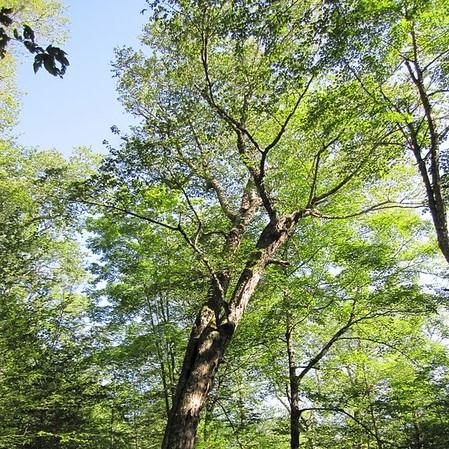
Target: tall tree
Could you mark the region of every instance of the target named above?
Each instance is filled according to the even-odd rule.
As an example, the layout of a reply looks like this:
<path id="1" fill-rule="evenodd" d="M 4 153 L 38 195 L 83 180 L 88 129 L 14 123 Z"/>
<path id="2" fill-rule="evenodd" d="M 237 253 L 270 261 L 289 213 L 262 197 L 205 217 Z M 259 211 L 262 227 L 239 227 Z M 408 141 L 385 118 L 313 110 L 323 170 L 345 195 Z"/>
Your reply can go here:
<path id="1" fill-rule="evenodd" d="M 301 425 L 301 410 L 309 401 L 302 388 L 303 380 L 320 372 L 320 367 L 347 340 L 369 337 L 370 330 L 399 319 L 408 320 L 416 315 L 424 316 L 436 310 L 436 300 L 419 287 L 420 279 L 419 275 L 433 260 L 428 258 L 436 248 L 427 241 L 421 242 L 417 238 L 427 227 L 416 214 L 397 210 L 388 211 L 360 219 L 355 223 L 336 222 L 331 226 L 310 226 L 310 235 L 292 238 L 284 251 L 287 253 L 302 244 L 310 254 L 301 265 L 274 267 L 266 274 L 256 306 L 258 313 L 257 318 L 248 317 L 253 330 L 254 360 L 258 351 L 266 352 L 270 362 L 257 367 L 270 378 L 275 396 L 288 403 L 292 448 L 298 448 Z M 385 334 L 376 339 L 388 345 L 390 337 L 385 329 Z"/>
<path id="2" fill-rule="evenodd" d="M 75 157 L 73 163 L 68 163 L 55 152 L 24 151 L 3 140 L 0 155 L 0 196 L 2 207 L 0 213 L 0 255 L 2 262 L 0 270 L 0 361 L 0 448 L 75 447 L 83 443 L 89 447 L 95 434 L 95 425 L 91 420 L 93 401 L 100 393 L 95 375 L 86 367 L 85 359 L 89 351 L 88 339 L 85 330 L 86 297 L 77 290 L 86 274 L 81 263 L 82 258 L 76 239 L 76 228 L 69 201 L 68 186 L 71 182 L 78 181 L 89 171 L 88 164 L 83 164 L 83 159 Z"/>
<path id="3" fill-rule="evenodd" d="M 343 72 L 356 77 L 367 96 L 367 100 L 378 106 L 403 136 L 403 146 L 414 156 L 419 174 L 422 179 L 440 250 L 449 263 L 449 239 L 447 219 L 447 141 L 449 130 L 448 102 L 449 86 L 449 33 L 449 6 L 445 0 L 397 0 L 370 4 L 363 2 L 335 2 L 332 7 L 335 18 L 335 29 L 330 33 L 333 41 L 346 48 L 346 56 L 340 59 L 339 67 Z M 340 27 L 342 20 L 352 25 L 349 27 Z"/>
<path id="4" fill-rule="evenodd" d="M 178 235 L 197 257 L 209 282 L 207 298 L 198 309 L 189 339 L 166 428 L 163 449 L 193 448 L 199 419 L 219 364 L 268 265 L 280 263 L 276 255 L 281 246 L 310 219 L 342 218 L 404 202 L 396 190 L 387 195 L 380 190 L 381 178 L 393 163 L 404 156 L 393 151 L 400 134 L 396 127 L 375 111 L 378 107 L 366 103 L 364 92 L 356 81 L 335 78 L 333 64 L 326 65 L 334 54 L 327 54 L 326 36 L 323 32 L 327 12 L 326 3 L 285 1 L 279 2 L 170 2 L 156 3 L 154 18 L 146 30 L 144 41 L 153 50 L 149 59 L 128 49 L 119 52 L 116 66 L 123 101 L 130 110 L 143 118 L 142 126 L 118 149 L 113 149 L 103 165 L 101 182 L 103 197 L 84 194 L 82 201 L 144 221 L 150 226 L 159 226 Z"/>

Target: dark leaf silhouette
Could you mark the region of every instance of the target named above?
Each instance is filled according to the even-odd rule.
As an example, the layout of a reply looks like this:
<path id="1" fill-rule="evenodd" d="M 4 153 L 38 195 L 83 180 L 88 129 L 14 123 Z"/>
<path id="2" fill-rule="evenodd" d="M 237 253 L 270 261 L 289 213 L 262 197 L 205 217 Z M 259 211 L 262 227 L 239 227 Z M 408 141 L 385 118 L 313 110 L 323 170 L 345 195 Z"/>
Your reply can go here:
<path id="1" fill-rule="evenodd" d="M 33 43 L 35 38 L 35 34 L 34 32 L 28 25 L 24 25 L 23 30 L 23 37 L 32 41 Z"/>
<path id="2" fill-rule="evenodd" d="M 12 15 L 14 10 L 10 8 L 2 8 L 0 11 L 0 24 L 5 26 L 0 28 L 0 58 L 6 57 L 7 47 L 11 40 L 21 42 L 29 52 L 35 55 L 33 66 L 34 73 L 37 73 L 42 66 L 52 75 L 61 77 L 65 74 L 67 66 L 69 66 L 69 62 L 67 58 L 67 54 L 60 48 L 49 45 L 45 50 L 35 42 L 35 32 L 29 25 L 25 24 L 21 33 L 17 28 L 13 29 L 11 35 L 4 29 L 13 23 Z"/>
<path id="3" fill-rule="evenodd" d="M 10 16 L 12 14 L 13 10 L 10 8 L 2 8 L 0 11 L 0 23 L 6 26 L 8 26 L 12 24 L 13 20 Z"/>

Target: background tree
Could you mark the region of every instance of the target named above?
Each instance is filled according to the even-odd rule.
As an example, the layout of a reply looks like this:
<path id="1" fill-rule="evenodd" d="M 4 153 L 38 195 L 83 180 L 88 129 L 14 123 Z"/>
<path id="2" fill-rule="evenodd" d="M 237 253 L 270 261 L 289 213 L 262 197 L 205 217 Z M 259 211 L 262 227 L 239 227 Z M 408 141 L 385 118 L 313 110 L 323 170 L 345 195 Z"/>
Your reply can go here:
<path id="1" fill-rule="evenodd" d="M 369 5 L 362 1 L 351 5 L 343 1 L 332 4 L 335 28 L 330 32 L 331 42 L 338 42 L 349 53 L 340 59 L 339 65 L 341 72 L 357 79 L 367 96 L 367 100 L 379 106 L 378 112 L 384 114 L 397 128 L 403 136 L 402 146 L 412 153 L 425 190 L 428 207 L 432 217 L 440 250 L 449 262 L 449 242 L 446 205 L 447 201 L 447 140 L 449 129 L 447 104 L 449 88 L 448 69 L 449 65 L 448 38 L 449 22 L 447 18 L 449 11 L 447 1 L 404 0 L 385 2 Z M 342 20 L 352 25 L 348 27 L 340 27 Z"/>
<path id="2" fill-rule="evenodd" d="M 69 163 L 56 153 L 25 151 L 3 141 L 0 162 L 0 196 L 2 206 L 0 216 L 0 253 L 2 261 L 0 291 L 0 357 L 1 361 L 0 380 L 0 446 L 6 448 L 68 447 L 91 446 L 96 438 L 95 422 L 90 421 L 94 402 L 101 394 L 97 378 L 85 362 L 90 350 L 85 325 L 87 298 L 77 289 L 86 275 L 81 262 L 82 258 L 75 236 L 75 222 L 71 214 L 67 185 L 89 172 L 81 156 Z"/>

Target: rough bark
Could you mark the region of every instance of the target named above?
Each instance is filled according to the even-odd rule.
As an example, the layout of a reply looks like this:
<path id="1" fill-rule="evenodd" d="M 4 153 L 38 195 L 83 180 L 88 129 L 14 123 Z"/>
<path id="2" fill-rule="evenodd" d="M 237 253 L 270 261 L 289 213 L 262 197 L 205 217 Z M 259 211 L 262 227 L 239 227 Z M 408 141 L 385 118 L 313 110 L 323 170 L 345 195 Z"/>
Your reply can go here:
<path id="1" fill-rule="evenodd" d="M 261 234 L 256 249 L 250 256 L 224 309 L 221 307 L 223 302 L 222 294 L 227 292 L 231 276 L 227 273 L 221 273 L 221 290 L 212 285 L 207 303 L 202 308 L 197 317 L 190 336 L 176 392 L 166 428 L 162 449 L 190 449 L 194 448 L 196 433 L 200 418 L 200 413 L 204 406 L 220 362 L 242 318 L 247 305 L 255 291 L 266 265 L 277 250 L 288 238 L 296 223 L 304 214 L 299 212 L 270 221 Z M 235 239 L 234 244 L 238 244 L 239 239 Z"/>

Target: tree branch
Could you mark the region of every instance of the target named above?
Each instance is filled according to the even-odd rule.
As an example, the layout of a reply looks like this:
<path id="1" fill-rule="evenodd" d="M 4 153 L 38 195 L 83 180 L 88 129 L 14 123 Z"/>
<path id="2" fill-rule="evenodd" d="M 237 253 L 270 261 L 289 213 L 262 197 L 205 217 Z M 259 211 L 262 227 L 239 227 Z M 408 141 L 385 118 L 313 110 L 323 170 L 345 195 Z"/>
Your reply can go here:
<path id="1" fill-rule="evenodd" d="M 202 177 L 206 182 L 214 191 L 221 208 L 226 217 L 233 223 L 236 219 L 237 215 L 235 211 L 233 211 L 225 194 L 223 189 L 217 179 L 209 173 L 206 173 L 203 166 L 203 170 L 199 170 L 191 161 L 186 158 L 178 146 L 177 151 L 185 164 L 198 176 Z M 191 122 L 189 120 L 189 126 L 191 130 L 196 144 L 200 152 L 204 155 L 203 147 L 195 130 Z"/>
<path id="2" fill-rule="evenodd" d="M 174 226 L 154 219 L 145 215 L 140 214 L 123 208 L 112 204 L 96 202 L 97 201 L 82 199 L 77 200 L 77 201 L 87 205 L 95 206 L 112 210 L 140 219 L 173 231 L 179 231 L 179 226 Z"/>
<path id="3" fill-rule="evenodd" d="M 383 138 L 387 137 L 396 132 L 396 130 L 386 132 L 382 137 L 382 140 L 379 141 L 372 146 L 366 155 L 352 172 L 351 172 L 345 177 L 336 185 L 323 194 L 317 196 L 312 199 L 312 204 L 316 205 L 323 201 L 323 200 L 336 193 L 342 188 L 346 185 L 358 174 L 363 167 L 370 159 L 375 150 L 379 148 L 383 143 Z"/>
<path id="4" fill-rule="evenodd" d="M 226 121 L 234 130 L 239 131 L 248 137 L 250 141 L 259 152 L 262 152 L 259 144 L 247 129 L 238 121 L 226 112 L 216 101 L 213 92 L 213 83 L 210 78 L 208 59 L 208 36 L 203 27 L 201 34 L 202 40 L 201 59 L 205 76 L 206 84 L 206 89 L 201 91 L 207 102 L 217 111 L 218 115 Z"/>
<path id="5" fill-rule="evenodd" d="M 300 104 L 307 92 L 311 84 L 315 77 L 313 74 L 307 83 L 303 91 L 299 96 L 293 108 L 286 118 L 282 125 L 280 130 L 276 136 L 270 144 L 265 147 L 262 153 L 266 155 L 272 148 L 276 146 L 281 139 L 290 121 L 296 112 Z"/>
<path id="6" fill-rule="evenodd" d="M 379 203 L 370 207 L 354 213 L 340 216 L 331 216 L 323 214 L 316 212 L 317 216 L 324 219 L 336 219 L 334 220 L 346 219 L 355 217 L 371 212 L 379 210 L 397 208 L 403 208 L 407 209 L 414 208 L 423 208 L 427 206 L 420 204 L 415 204 L 397 203 L 389 201 L 385 201 L 380 203 Z"/>
<path id="7" fill-rule="evenodd" d="M 343 409 L 338 407 L 308 407 L 306 408 L 299 409 L 301 414 L 305 411 L 334 411 L 340 413 L 341 413 L 347 416 L 363 428 L 373 437 L 377 440 L 379 440 L 379 436 L 372 432 L 370 428 L 355 417 L 351 414 Z"/>

